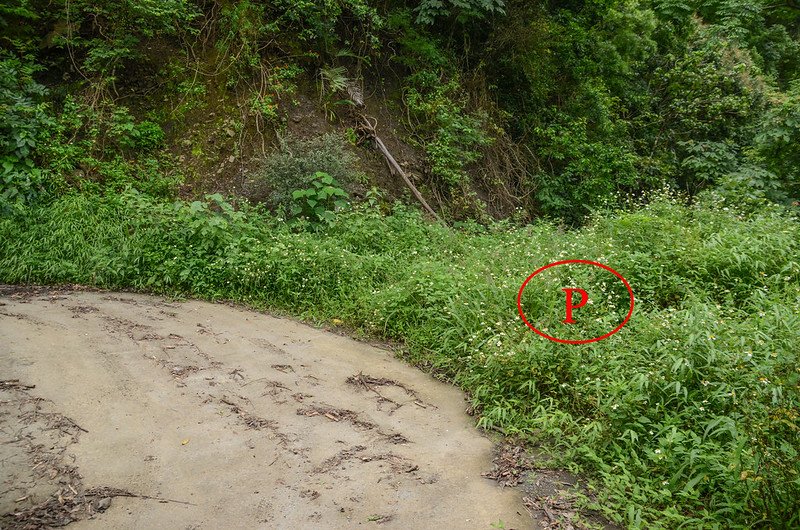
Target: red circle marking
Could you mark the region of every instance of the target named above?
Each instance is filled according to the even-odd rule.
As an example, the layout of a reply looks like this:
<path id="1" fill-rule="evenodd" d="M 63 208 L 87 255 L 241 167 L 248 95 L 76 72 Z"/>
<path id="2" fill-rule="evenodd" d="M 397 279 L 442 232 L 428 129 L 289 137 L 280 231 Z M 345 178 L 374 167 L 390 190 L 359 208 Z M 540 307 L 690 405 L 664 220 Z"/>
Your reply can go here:
<path id="1" fill-rule="evenodd" d="M 608 266 L 591 260 L 575 259 L 571 260 L 564 260 L 551 263 L 539 268 L 526 278 L 519 290 L 517 298 L 517 305 L 519 313 L 524 323 L 532 330 L 539 335 L 549 340 L 560 343 L 571 344 L 583 344 L 595 342 L 605 339 L 616 333 L 630 320 L 634 307 L 634 293 L 629 283 L 620 273 Z M 526 318 L 522 308 L 522 294 L 525 288 L 532 278 L 547 269 L 557 266 L 574 263 L 590 265 L 599 267 L 610 272 L 622 281 L 629 293 L 630 301 L 630 307 L 628 313 L 622 322 L 611 331 L 601 336 L 588 339 L 576 340 L 562 339 L 546 334 L 532 325 Z"/>

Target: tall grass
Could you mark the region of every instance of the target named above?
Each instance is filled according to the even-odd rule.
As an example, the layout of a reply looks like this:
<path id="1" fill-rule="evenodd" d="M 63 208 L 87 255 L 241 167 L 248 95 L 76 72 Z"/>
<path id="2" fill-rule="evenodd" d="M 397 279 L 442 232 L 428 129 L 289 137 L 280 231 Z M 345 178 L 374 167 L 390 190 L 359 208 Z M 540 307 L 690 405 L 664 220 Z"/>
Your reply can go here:
<path id="1" fill-rule="evenodd" d="M 800 525 L 800 367 L 797 354 L 800 335 L 800 222 L 784 210 L 769 207 L 745 214 L 711 197 L 690 208 L 664 198 L 632 211 L 603 214 L 582 229 L 565 233 L 546 223 L 516 229 L 503 225 L 458 231 L 431 224 L 399 206 L 388 217 L 366 208 L 341 215 L 330 227 L 310 232 L 255 211 L 236 212 L 217 196 L 206 202 L 166 204 L 133 192 L 109 197 L 73 195 L 0 219 L 0 282 L 73 283 L 234 300 L 321 321 L 336 318 L 367 334 L 404 341 L 410 359 L 449 378 L 467 390 L 480 414 L 479 423 L 527 436 L 545 446 L 558 464 L 590 475 L 597 496 L 588 504 L 627 527 L 796 527 Z M 526 329 L 516 312 L 516 289 L 533 270 L 549 262 L 569 258 L 591 259 L 610 265 L 626 277 L 636 293 L 636 312 L 623 331 L 602 342 L 577 346 L 554 344 Z M 598 274 L 579 277 L 593 293 L 608 279 Z"/>

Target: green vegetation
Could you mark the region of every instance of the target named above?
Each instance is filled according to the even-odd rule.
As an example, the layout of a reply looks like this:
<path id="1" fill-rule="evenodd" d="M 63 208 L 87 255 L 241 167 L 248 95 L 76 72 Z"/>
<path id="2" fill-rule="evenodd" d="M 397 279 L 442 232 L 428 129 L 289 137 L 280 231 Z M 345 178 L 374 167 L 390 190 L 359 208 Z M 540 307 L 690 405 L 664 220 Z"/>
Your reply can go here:
<path id="1" fill-rule="evenodd" d="M 479 424 L 526 435 L 548 447 L 555 464 L 589 473 L 598 498 L 586 502 L 612 519 L 631 527 L 724 526 L 792 527 L 798 525 L 800 487 L 797 437 L 800 383 L 796 343 L 800 332 L 800 220 L 778 207 L 765 207 L 748 213 L 710 195 L 691 208 L 663 198 L 628 212 L 605 213 L 580 230 L 564 234 L 546 222 L 518 229 L 502 223 L 464 233 L 428 223 L 398 203 L 387 217 L 367 203 L 310 230 L 252 210 L 236 211 L 217 195 L 205 201 L 166 203 L 133 191 L 107 196 L 69 194 L 44 207 L 24 209 L 0 222 L 0 278 L 6 282 L 76 283 L 239 301 L 256 307 L 275 308 L 318 321 L 340 320 L 368 335 L 403 341 L 411 359 L 466 388 L 480 414 Z M 533 334 L 520 322 L 515 305 L 516 289 L 536 265 L 576 255 L 613 264 L 635 287 L 638 307 L 629 325 L 611 339 L 584 346 L 556 345 Z M 608 279 L 598 276 L 588 291 Z"/>
<path id="2" fill-rule="evenodd" d="M 291 210 L 293 216 L 308 220 L 314 223 L 326 222 L 331 223 L 335 218 L 336 211 L 344 209 L 348 205 L 347 200 L 348 195 L 334 178 L 323 172 L 316 172 L 313 177 L 311 188 L 295 190 L 292 194 L 293 204 Z"/>
<path id="3" fill-rule="evenodd" d="M 130 148 L 162 145 L 180 152 L 187 125 L 210 115 L 227 115 L 234 157 L 266 152 L 265 143 L 285 135 L 289 112 L 299 104 L 298 95 L 313 84 L 328 119 L 344 127 L 349 126 L 349 83 L 362 83 L 368 96 L 382 79 L 390 79 L 385 102 L 405 126 L 395 134 L 424 154 L 422 188 L 449 220 L 503 216 L 517 209 L 527 220 L 544 215 L 578 226 L 590 211 L 617 194 L 639 194 L 668 185 L 693 195 L 712 187 L 789 204 L 797 199 L 800 171 L 793 147 L 798 135 L 799 13 L 795 3 L 734 0 L 708 2 L 663 0 L 533 3 L 526 0 L 322 1 L 217 2 L 73 1 L 14 0 L 0 11 L 3 108 L 9 116 L 3 131 L 4 196 L 31 199 L 47 184 L 83 186 L 83 180 L 119 185 L 120 175 L 137 173 L 141 182 L 162 173 L 170 177 L 154 187 L 163 192 L 182 177 L 161 156 L 134 154 Z M 145 124 L 168 132 L 138 142 Z M 211 155 L 195 144 L 189 153 L 203 166 Z M 59 153 L 68 142 L 72 153 Z"/>
<path id="4" fill-rule="evenodd" d="M 262 160 L 257 170 L 253 172 L 246 189 L 247 197 L 255 202 L 263 202 L 275 207 L 289 207 L 293 200 L 293 191 L 310 187 L 318 172 L 326 173 L 341 183 L 352 184 L 361 178 L 357 169 L 357 158 L 346 147 L 346 141 L 342 136 L 335 134 L 326 134 L 304 140 L 291 136 L 280 139 L 280 148 Z"/>
<path id="5" fill-rule="evenodd" d="M 474 402 L 478 422 L 540 445 L 556 465 L 585 474 L 593 490 L 581 502 L 629 528 L 795 528 L 800 526 L 800 275 L 800 9 L 795 1 L 599 0 L 593 2 L 508 0 L 209 0 L 11 0 L 0 5 L 0 282 L 75 283 L 236 301 L 320 321 L 341 320 L 359 334 L 399 341 L 410 360 L 463 387 Z M 517 288 L 534 269 L 558 259 L 589 259 L 608 264 L 628 278 L 636 294 L 636 312 L 621 333 L 598 343 L 569 347 L 548 342 L 524 327 L 516 311 Z M 523 305 L 543 328 L 558 325 L 564 293 L 546 286 L 574 284 L 603 294 L 571 331 L 575 337 L 607 331 L 627 310 L 627 293 L 606 273 L 576 267 L 542 275 L 525 290 Z M 388 174 L 364 123 L 373 124 L 412 182 L 445 222 L 435 225 L 411 207 L 398 176 Z"/>

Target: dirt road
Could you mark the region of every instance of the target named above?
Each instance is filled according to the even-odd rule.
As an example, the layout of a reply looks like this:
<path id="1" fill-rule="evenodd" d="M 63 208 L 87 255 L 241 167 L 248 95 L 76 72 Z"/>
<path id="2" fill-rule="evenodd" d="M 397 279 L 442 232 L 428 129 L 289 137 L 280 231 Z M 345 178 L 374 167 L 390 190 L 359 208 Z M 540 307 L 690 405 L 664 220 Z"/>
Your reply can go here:
<path id="1" fill-rule="evenodd" d="M 397 360 L 387 351 L 292 321 L 218 304 L 170 301 L 134 294 L 0 287 L 0 516 L 0 527 L 73 522 L 70 528 L 456 528 L 531 528 L 535 526 L 514 489 L 503 489 L 480 474 L 491 469 L 492 443 L 472 427 L 461 392 Z"/>

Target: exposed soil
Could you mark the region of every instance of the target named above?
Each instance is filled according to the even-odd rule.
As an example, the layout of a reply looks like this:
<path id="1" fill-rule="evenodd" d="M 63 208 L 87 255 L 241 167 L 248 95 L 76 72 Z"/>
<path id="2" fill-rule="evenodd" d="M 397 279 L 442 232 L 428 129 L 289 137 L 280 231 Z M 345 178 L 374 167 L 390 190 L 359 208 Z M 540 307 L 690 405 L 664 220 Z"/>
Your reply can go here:
<path id="1" fill-rule="evenodd" d="M 289 320 L 217 304 L 169 301 L 141 295 L 50 289 L 0 288 L 0 527 L 29 528 L 69 525 L 79 528 L 345 528 L 379 526 L 383 528 L 537 528 L 518 491 L 481 476 L 492 469 L 492 442 L 473 427 L 460 391 L 402 363 L 385 350 Z"/>

